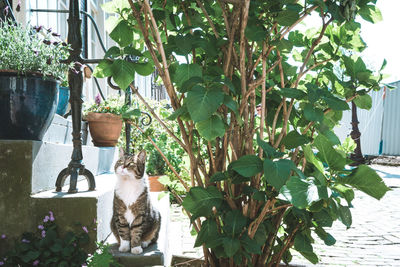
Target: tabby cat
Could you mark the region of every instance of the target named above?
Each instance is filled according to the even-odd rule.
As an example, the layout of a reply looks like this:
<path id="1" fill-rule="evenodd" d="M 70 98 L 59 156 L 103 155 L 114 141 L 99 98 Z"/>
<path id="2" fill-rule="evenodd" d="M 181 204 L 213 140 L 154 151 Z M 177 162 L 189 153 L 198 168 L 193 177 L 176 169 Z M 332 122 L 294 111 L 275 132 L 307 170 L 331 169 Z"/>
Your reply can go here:
<path id="1" fill-rule="evenodd" d="M 161 221 L 161 217 L 159 211 L 152 206 L 149 194 L 147 176 L 145 172 L 145 166 L 146 154 L 144 150 L 137 155 L 128 155 L 124 154 L 123 150 L 120 150 L 120 157 L 115 166 L 115 172 L 117 176 L 117 180 L 114 193 L 113 210 L 113 214 L 111 222 L 111 229 L 117 240 L 119 245 L 119 251 L 124 252 L 130 251 L 134 254 L 138 254 L 142 253 L 144 248 L 158 239 L 159 232 Z"/>

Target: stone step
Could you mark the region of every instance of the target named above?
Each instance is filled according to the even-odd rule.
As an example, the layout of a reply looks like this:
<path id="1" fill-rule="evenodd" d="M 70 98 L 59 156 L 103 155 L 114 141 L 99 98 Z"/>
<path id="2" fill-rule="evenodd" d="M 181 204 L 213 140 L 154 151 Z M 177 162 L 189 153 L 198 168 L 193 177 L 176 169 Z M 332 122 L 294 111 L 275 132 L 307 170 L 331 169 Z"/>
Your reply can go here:
<path id="1" fill-rule="evenodd" d="M 72 121 L 70 116 L 66 119 L 56 113 L 52 122 L 45 134 L 43 138 L 43 142 L 49 142 L 61 144 L 72 144 Z M 87 122 L 81 121 L 82 136 L 83 144 L 86 145 L 92 145 L 91 139 L 89 134 Z"/>
<path id="2" fill-rule="evenodd" d="M 54 189 L 57 177 L 61 170 L 67 167 L 70 160 L 73 148 L 72 145 L 62 144 L 57 144 L 48 142 L 20 140 L 0 140 L 0 169 L 4 177 L 8 177 L 8 180 L 17 178 L 21 180 L 19 187 L 30 188 L 30 193 L 34 194 L 43 191 Z M 112 147 L 102 148 L 90 146 L 82 146 L 83 158 L 83 162 L 86 168 L 96 175 L 112 171 L 114 162 L 118 153 L 116 153 L 116 148 Z M 67 178 L 66 182 L 70 181 Z"/>

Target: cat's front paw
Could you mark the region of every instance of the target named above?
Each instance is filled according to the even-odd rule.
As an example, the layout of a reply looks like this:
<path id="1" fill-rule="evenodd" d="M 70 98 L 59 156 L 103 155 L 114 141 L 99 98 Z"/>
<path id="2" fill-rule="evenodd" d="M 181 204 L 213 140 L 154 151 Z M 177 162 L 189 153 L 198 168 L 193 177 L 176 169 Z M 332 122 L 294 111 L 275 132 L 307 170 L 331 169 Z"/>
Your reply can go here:
<path id="1" fill-rule="evenodd" d="M 122 252 L 128 252 L 130 249 L 130 241 L 125 240 L 121 240 L 120 246 L 119 247 L 119 251 Z"/>
<path id="2" fill-rule="evenodd" d="M 131 253 L 134 254 L 140 254 L 144 251 L 143 250 L 141 246 L 136 246 L 138 247 L 134 247 L 131 249 Z"/>

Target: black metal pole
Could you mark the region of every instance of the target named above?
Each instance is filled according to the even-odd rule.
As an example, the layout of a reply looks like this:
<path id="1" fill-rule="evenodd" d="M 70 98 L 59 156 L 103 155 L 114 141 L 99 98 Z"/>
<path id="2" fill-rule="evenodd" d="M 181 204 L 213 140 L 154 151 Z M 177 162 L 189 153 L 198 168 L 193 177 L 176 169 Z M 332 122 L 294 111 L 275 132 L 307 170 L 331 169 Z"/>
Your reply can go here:
<path id="1" fill-rule="evenodd" d="M 357 146 L 353 153 L 350 155 L 350 159 L 351 159 L 355 162 L 350 165 L 355 166 L 357 166 L 364 163 L 366 161 L 365 160 L 362 154 L 361 148 L 361 144 L 360 140 L 361 134 L 359 130 L 358 124 L 359 124 L 357 113 L 357 107 L 353 101 L 352 102 L 352 123 L 351 121 L 352 127 L 352 131 L 350 135 L 351 137 L 355 142 Z"/>
<path id="2" fill-rule="evenodd" d="M 89 190 L 95 190 L 95 182 L 93 174 L 88 170 L 85 167 L 82 163 L 83 158 L 82 153 L 81 125 L 82 115 L 82 98 L 83 76 L 81 69 L 82 64 L 84 61 L 81 56 L 82 50 L 82 40 L 81 25 L 82 21 L 80 17 L 79 2 L 78 0 L 70 0 L 68 23 L 68 42 L 71 46 L 72 50 L 68 59 L 68 62 L 75 62 L 74 69 L 69 70 L 68 75 L 69 88 L 71 92 L 69 101 L 71 105 L 73 132 L 72 130 L 73 142 L 73 150 L 70 163 L 67 168 L 63 169 L 57 177 L 56 186 L 56 191 L 60 192 L 67 177 L 70 176 L 70 185 L 68 193 L 77 193 L 77 188 L 76 188 L 78 176 L 83 175 L 87 180 L 89 186 Z"/>

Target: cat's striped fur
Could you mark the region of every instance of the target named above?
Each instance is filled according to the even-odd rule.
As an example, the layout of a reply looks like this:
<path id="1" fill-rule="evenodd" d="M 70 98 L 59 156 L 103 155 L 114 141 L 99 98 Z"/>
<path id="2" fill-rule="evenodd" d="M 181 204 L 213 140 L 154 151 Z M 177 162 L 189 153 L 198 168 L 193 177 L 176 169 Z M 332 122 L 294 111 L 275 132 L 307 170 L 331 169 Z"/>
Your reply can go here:
<path id="1" fill-rule="evenodd" d="M 135 254 L 141 254 L 144 248 L 156 241 L 158 237 L 161 221 L 161 217 L 159 211 L 152 206 L 148 189 L 148 185 L 147 176 L 145 172 L 145 164 L 146 154 L 144 150 L 137 155 L 125 155 L 121 149 L 119 159 L 115 165 L 115 172 L 117 176 L 117 181 L 114 194 L 113 211 L 113 216 L 111 222 L 111 229 L 119 244 L 119 251 L 124 252 L 130 251 Z"/>

